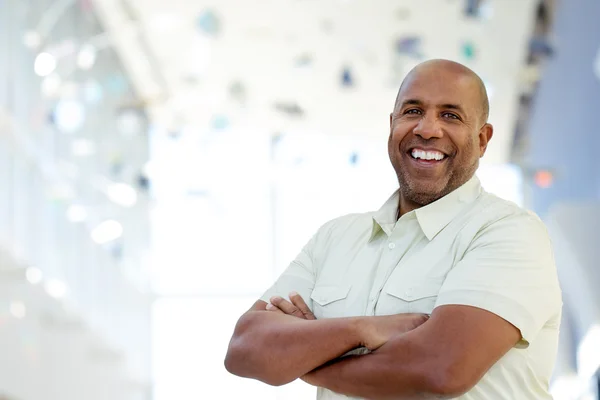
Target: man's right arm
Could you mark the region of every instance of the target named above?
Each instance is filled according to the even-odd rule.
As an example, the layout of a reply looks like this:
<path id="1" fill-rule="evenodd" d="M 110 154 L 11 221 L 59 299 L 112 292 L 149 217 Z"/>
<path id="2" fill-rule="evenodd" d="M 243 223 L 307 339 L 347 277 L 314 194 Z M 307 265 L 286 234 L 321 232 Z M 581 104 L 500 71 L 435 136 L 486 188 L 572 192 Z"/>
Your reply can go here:
<path id="1" fill-rule="evenodd" d="M 290 382 L 333 359 L 337 358 L 345 353 L 362 345 L 360 318 L 338 318 L 318 320 L 307 320 L 288 315 L 266 311 L 266 302 L 260 300 L 239 319 L 229 346 L 225 362 L 226 369 L 233 374 L 244 377 L 257 379 L 271 385 L 279 386 Z"/>
<path id="2" fill-rule="evenodd" d="M 243 377 L 256 379 L 274 386 L 284 385 L 333 360 L 356 348 L 364 346 L 371 350 L 378 348 L 393 336 L 412 330 L 427 320 L 427 316 L 410 314 L 375 317 L 360 317 L 334 318 L 318 320 L 308 320 L 280 313 L 266 311 L 266 302 L 260 300 L 239 319 L 230 343 L 224 365 L 230 373 Z"/>

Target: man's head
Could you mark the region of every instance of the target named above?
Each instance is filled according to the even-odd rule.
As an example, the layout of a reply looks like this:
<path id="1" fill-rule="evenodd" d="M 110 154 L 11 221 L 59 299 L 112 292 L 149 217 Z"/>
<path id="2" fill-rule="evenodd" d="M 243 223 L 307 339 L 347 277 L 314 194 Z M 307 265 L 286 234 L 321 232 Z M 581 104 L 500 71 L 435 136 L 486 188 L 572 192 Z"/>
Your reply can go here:
<path id="1" fill-rule="evenodd" d="M 489 104 L 485 87 L 482 81 L 473 71 L 462 65 L 448 60 L 432 60 L 423 63 L 414 68 L 403 81 L 396 100 L 394 110 L 390 116 L 390 134 L 388 148 L 390 159 L 398 177 L 401 193 L 401 213 L 429 204 L 456 189 L 469 180 L 475 172 L 493 134 L 493 127 L 487 123 L 489 111 Z"/>

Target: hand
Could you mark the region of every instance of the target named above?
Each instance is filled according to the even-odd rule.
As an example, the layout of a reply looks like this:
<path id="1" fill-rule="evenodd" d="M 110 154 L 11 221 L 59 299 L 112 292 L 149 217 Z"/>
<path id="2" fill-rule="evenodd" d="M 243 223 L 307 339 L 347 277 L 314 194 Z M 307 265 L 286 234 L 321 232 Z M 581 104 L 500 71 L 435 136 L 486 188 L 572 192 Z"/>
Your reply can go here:
<path id="1" fill-rule="evenodd" d="M 394 337 L 412 330 L 416 328 L 428 320 L 430 316 L 423 314 L 396 314 L 398 315 L 380 316 L 376 316 L 362 317 L 358 322 L 362 338 L 362 345 L 372 351 L 382 346 Z"/>
<path id="2" fill-rule="evenodd" d="M 277 296 L 272 297 L 266 307 L 267 311 L 277 312 L 298 317 L 299 318 L 307 320 L 315 320 L 316 318 L 301 296 L 295 292 L 291 292 L 289 295 L 290 301 Z"/>

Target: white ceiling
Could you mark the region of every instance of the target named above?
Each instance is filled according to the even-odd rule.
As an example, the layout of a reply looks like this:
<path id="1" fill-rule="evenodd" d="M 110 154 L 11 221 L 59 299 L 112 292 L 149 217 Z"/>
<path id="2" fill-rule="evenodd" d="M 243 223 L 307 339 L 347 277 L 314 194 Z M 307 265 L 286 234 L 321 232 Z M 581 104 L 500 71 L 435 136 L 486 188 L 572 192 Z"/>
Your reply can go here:
<path id="1" fill-rule="evenodd" d="M 485 17 L 472 19 L 464 16 L 465 0 L 427 0 L 418 2 L 406 0 L 249 0 L 192 1 L 184 0 L 96 0 L 96 7 L 105 25 L 117 40 L 117 49 L 138 91 L 146 100 L 152 116 L 157 123 L 173 127 L 187 126 L 202 130 L 207 129 L 216 115 L 223 115 L 235 126 L 246 126 L 274 133 L 289 130 L 336 135 L 354 135 L 385 140 L 388 133 L 389 116 L 400 80 L 417 61 L 414 57 L 398 54 L 394 49 L 397 38 L 419 36 L 423 58 L 446 58 L 465 63 L 480 74 L 489 87 L 491 98 L 491 120 L 497 133 L 483 162 L 502 163 L 507 161 L 516 113 L 518 95 L 522 82 L 523 68 L 536 0 L 489 1 Z M 198 16 L 210 9 L 219 18 L 219 34 L 209 35 L 197 27 Z M 297 104 L 305 112 L 302 118 L 288 116 L 274 108 L 277 102 Z M 340 82 L 344 66 L 351 68 L 355 83 L 354 87 L 343 87 Z M 476 56 L 469 61 L 463 53 L 462 46 L 467 41 L 472 42 Z M 236 82 L 245 95 L 244 103 L 231 89 Z M 302 57 L 312 60 L 308 65 L 297 66 Z"/>

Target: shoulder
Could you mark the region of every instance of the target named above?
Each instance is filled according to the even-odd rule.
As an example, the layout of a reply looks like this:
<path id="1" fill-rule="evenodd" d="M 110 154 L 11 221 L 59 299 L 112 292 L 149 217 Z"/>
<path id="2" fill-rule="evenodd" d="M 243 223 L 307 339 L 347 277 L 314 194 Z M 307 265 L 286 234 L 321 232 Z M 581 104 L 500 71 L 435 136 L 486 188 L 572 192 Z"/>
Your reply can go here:
<path id="1" fill-rule="evenodd" d="M 500 198 L 495 195 L 485 192 L 483 192 L 476 207 L 472 210 L 474 217 L 480 223 L 479 233 L 502 232 L 513 232 L 519 236 L 533 236 L 540 239 L 549 240 L 548 232 L 545 225 L 538 215 L 532 211 L 526 209 L 510 201 Z"/>

